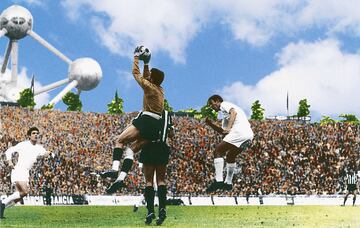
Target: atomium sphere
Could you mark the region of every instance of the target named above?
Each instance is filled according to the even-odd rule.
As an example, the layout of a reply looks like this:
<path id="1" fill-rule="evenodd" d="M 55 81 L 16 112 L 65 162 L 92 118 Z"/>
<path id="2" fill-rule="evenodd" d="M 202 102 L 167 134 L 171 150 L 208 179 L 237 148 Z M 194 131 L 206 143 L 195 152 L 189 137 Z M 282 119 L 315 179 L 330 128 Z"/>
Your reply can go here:
<path id="1" fill-rule="evenodd" d="M 68 76 L 70 80 L 71 81 L 76 80 L 78 83 L 77 88 L 83 91 L 87 91 L 92 89 L 96 87 L 99 83 L 102 78 L 102 71 L 100 66 L 97 61 L 96 61 L 91 58 L 79 58 L 72 62 L 69 67 L 69 72 Z"/>
<path id="2" fill-rule="evenodd" d="M 7 31 L 6 36 L 10 38 L 11 39 L 20 39 L 26 36 L 28 31 L 32 29 L 33 18 L 30 12 L 25 8 L 21 6 L 17 5 L 13 5 L 3 11 L 0 17 L 0 29 L 1 29 L 5 28 Z"/>

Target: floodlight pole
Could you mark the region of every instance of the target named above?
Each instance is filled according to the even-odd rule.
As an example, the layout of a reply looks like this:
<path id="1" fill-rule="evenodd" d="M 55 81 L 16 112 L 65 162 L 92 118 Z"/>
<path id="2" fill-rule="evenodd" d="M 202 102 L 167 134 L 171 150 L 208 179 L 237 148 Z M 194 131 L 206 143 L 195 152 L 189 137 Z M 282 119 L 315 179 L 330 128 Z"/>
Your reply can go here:
<path id="1" fill-rule="evenodd" d="M 26 33 L 29 35 L 37 41 L 42 45 L 52 52 L 64 61 L 70 65 L 72 62 L 72 60 L 71 60 L 54 47 L 45 40 L 38 35 L 38 34 L 31 30 L 30 30 Z"/>

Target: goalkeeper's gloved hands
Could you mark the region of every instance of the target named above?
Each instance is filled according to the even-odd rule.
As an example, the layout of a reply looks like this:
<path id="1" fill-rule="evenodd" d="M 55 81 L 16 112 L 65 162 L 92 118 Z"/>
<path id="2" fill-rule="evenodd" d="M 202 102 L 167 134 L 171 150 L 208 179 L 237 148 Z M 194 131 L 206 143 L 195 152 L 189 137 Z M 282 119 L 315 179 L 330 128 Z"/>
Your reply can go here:
<path id="1" fill-rule="evenodd" d="M 150 62 L 151 54 L 147 48 L 146 47 L 145 51 L 142 52 L 139 57 L 139 60 L 141 60 L 145 63 L 143 64 L 148 64 Z"/>
<path id="2" fill-rule="evenodd" d="M 141 48 L 144 46 L 141 45 L 139 46 L 137 46 L 134 51 L 134 57 L 139 57 L 143 52 L 142 53 Z"/>

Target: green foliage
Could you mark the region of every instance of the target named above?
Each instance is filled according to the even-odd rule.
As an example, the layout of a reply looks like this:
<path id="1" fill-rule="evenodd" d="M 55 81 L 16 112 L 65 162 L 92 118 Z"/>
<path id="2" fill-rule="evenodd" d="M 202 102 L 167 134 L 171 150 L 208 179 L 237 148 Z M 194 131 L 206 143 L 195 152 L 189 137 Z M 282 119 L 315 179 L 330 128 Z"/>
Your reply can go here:
<path id="1" fill-rule="evenodd" d="M 179 113 L 187 113 L 193 116 L 195 117 L 193 118 L 200 119 L 198 120 L 208 117 L 211 119 L 217 119 L 218 113 L 209 107 L 210 106 L 205 105 L 199 111 L 195 109 L 191 108 L 184 110 L 180 110 Z"/>
<path id="2" fill-rule="evenodd" d="M 212 109 L 207 105 L 206 105 L 202 107 L 200 111 L 200 118 L 198 119 L 203 119 L 207 117 L 214 120 L 217 119 L 218 113 Z"/>
<path id="3" fill-rule="evenodd" d="M 165 99 L 164 102 L 164 109 L 169 112 L 173 112 L 173 109 L 170 105 L 167 99 Z"/>
<path id="4" fill-rule="evenodd" d="M 342 120 L 341 121 L 341 122 L 345 122 L 355 124 L 360 124 L 360 120 L 355 116 L 357 115 L 349 114 L 342 114 L 338 116 L 344 119 Z"/>
<path id="5" fill-rule="evenodd" d="M 107 104 L 108 110 L 108 112 L 106 113 L 113 114 L 120 114 L 124 113 L 123 108 L 123 99 L 121 99 L 118 95 L 117 91 L 116 90 L 115 95 L 114 99 L 110 102 L 112 103 Z"/>
<path id="6" fill-rule="evenodd" d="M 28 89 L 24 89 L 21 93 L 20 91 L 20 97 L 17 101 L 18 104 L 22 107 L 27 107 L 31 109 L 33 109 L 36 104 L 34 100 L 34 95 L 31 89 L 30 88 L 26 88 Z"/>
<path id="7" fill-rule="evenodd" d="M 175 113 L 180 115 L 183 114 L 188 114 L 189 116 L 193 116 L 197 115 L 198 111 L 192 108 L 188 109 L 182 110 L 180 110 Z"/>
<path id="8" fill-rule="evenodd" d="M 321 118 L 320 123 L 321 127 L 323 125 L 331 124 L 335 124 L 336 122 L 336 121 L 328 116 L 322 116 L 322 120 Z"/>
<path id="9" fill-rule="evenodd" d="M 261 107 L 261 105 L 259 101 L 260 100 L 256 100 L 252 105 L 251 109 L 252 111 L 251 119 L 254 120 L 263 120 L 264 118 L 264 113 L 265 109 Z"/>
<path id="10" fill-rule="evenodd" d="M 302 99 L 301 101 L 300 99 L 297 115 L 299 117 L 304 117 L 309 116 L 310 112 L 309 109 L 310 105 L 307 104 L 307 99 Z"/>
<path id="11" fill-rule="evenodd" d="M 79 95 L 72 92 L 68 92 L 62 99 L 65 105 L 66 104 L 68 106 L 67 111 L 81 111 L 82 109 L 82 103 Z"/>
<path id="12" fill-rule="evenodd" d="M 181 110 L 180 110 L 177 112 L 184 113 L 194 114 L 198 112 L 196 109 L 190 108 L 189 109 Z"/>
<path id="13" fill-rule="evenodd" d="M 43 105 L 41 108 L 41 110 L 53 109 L 54 107 L 54 105 L 52 104 L 46 104 L 48 105 Z"/>

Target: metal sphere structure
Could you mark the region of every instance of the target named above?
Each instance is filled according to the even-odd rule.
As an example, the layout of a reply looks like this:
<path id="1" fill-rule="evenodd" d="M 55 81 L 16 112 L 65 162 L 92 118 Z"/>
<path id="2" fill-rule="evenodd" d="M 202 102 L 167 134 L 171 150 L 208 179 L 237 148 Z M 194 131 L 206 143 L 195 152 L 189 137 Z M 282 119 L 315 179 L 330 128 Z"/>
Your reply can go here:
<path id="1" fill-rule="evenodd" d="M 96 87 L 99 83 L 102 77 L 102 71 L 100 66 L 97 61 L 91 58 L 79 58 L 72 62 L 69 67 L 69 71 L 68 76 L 70 80 L 71 81 L 76 80 L 79 84 L 75 87 L 83 91 L 88 91 Z"/>
<path id="2" fill-rule="evenodd" d="M 28 31 L 32 29 L 33 19 L 32 14 L 25 8 L 21 6 L 17 5 L 13 5 L 3 11 L 0 17 L 0 30 L 5 29 L 7 31 L 5 35 L 11 39 L 14 39 L 18 40 L 26 36 Z"/>
<path id="3" fill-rule="evenodd" d="M 13 87 L 16 87 L 17 79 L 18 45 L 18 40 L 28 35 L 34 39 L 69 65 L 67 78 L 43 87 L 34 89 L 34 95 L 36 95 L 49 91 L 66 84 L 68 85 L 57 95 L 50 102 L 50 104 L 54 105 L 61 100 L 63 96 L 73 88 L 77 88 L 79 93 L 82 91 L 88 91 L 95 88 L 98 85 L 102 78 L 102 71 L 100 65 L 94 59 L 88 58 L 80 58 L 73 61 L 59 51 L 45 40 L 39 35 L 33 31 L 33 18 L 30 12 L 24 7 L 17 5 L 13 5 L 3 11 L 0 16 L 0 37 L 6 36 L 10 39 L 5 54 L 1 70 L 1 74 L 4 74 L 6 70 L 10 56 L 11 54 L 11 79 L 10 81 Z"/>

